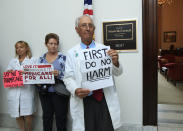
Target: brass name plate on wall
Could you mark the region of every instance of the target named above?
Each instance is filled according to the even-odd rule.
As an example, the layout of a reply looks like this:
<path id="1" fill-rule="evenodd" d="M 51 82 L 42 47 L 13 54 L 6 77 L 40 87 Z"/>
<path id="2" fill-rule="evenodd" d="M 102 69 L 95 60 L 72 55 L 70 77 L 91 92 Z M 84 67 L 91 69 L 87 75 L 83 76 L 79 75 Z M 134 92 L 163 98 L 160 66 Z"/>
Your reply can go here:
<path id="1" fill-rule="evenodd" d="M 112 49 L 128 51 L 135 51 L 137 50 L 136 33 L 136 20 L 130 20 L 128 21 L 117 21 L 107 22 L 103 22 L 103 36 L 104 44 L 111 47 Z"/>

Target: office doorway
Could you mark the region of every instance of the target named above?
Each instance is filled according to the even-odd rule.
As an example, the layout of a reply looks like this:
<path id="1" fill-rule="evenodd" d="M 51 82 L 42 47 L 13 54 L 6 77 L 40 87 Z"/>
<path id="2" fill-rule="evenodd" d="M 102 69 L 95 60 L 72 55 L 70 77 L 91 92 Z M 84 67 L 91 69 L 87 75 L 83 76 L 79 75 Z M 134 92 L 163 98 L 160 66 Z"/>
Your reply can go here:
<path id="1" fill-rule="evenodd" d="M 181 0 L 169 0 L 169 2 L 159 2 L 157 8 L 158 42 L 158 97 L 158 125 L 162 126 L 166 126 L 168 125 L 174 127 L 183 127 L 183 72 L 183 42 L 182 44 L 183 37 L 182 39 L 183 33 L 183 25 L 182 27 L 183 19 L 182 14 L 179 12 L 183 12 L 183 1 Z"/>
<path id="2" fill-rule="evenodd" d="M 158 109 L 157 111 L 158 99 L 158 74 L 157 70 L 158 64 L 158 43 L 157 45 L 158 39 L 158 30 L 157 7 L 157 0 L 144 0 L 142 1 L 143 13 L 143 62 L 143 124 L 144 126 L 148 125 L 157 126 L 158 124 L 158 113 L 157 115 Z"/>

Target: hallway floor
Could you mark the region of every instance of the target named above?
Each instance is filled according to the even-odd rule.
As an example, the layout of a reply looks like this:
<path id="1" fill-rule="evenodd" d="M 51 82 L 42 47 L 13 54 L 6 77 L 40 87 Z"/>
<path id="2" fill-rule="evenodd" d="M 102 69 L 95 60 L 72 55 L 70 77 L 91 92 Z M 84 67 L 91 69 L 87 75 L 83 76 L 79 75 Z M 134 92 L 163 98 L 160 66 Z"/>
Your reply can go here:
<path id="1" fill-rule="evenodd" d="M 169 104 L 158 104 L 158 131 L 183 131 L 183 105 Z"/>
<path id="2" fill-rule="evenodd" d="M 158 131 L 183 131 L 183 128 L 177 127 L 173 127 L 169 126 L 167 127 L 163 126 L 159 126 L 158 129 Z M 0 126 L 0 131 L 21 131 L 19 129 L 7 128 L 1 128 Z"/>
<path id="3" fill-rule="evenodd" d="M 175 86 L 163 76 L 163 75 L 158 72 L 158 131 L 183 131 L 183 83 L 179 83 Z"/>
<path id="4" fill-rule="evenodd" d="M 178 84 L 176 86 L 174 85 L 173 84 L 171 81 L 167 81 L 167 78 L 166 80 L 165 76 L 158 72 L 158 104 L 183 104 L 183 82 L 176 83 Z"/>
<path id="5" fill-rule="evenodd" d="M 0 127 L 0 131 L 21 131 L 19 129 L 9 128 Z M 37 130 L 32 130 L 35 131 Z"/>
<path id="6" fill-rule="evenodd" d="M 18 129 L 8 128 L 2 128 L 1 126 L 0 131 L 20 131 Z"/>

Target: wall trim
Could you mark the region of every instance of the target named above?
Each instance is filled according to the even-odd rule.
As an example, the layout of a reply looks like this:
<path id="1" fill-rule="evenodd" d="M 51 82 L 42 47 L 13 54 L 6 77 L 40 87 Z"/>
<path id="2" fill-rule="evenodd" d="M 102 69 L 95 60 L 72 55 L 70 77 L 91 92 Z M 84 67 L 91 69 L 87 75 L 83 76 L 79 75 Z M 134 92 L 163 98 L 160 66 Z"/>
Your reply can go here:
<path id="1" fill-rule="evenodd" d="M 123 124 L 123 126 L 116 130 L 114 131 L 158 131 L 156 130 L 157 128 L 158 127 L 148 126 L 144 126 L 144 127 L 140 124 L 130 124 L 127 123 Z M 18 126 L 17 126 L 15 118 L 11 118 L 9 114 L 0 113 L 0 127 L 7 128 L 8 128 L 18 129 Z M 36 116 L 34 116 L 33 127 L 33 131 L 41 131 L 43 130 L 42 125 L 42 120 L 41 116 L 34 115 Z M 53 131 L 56 131 L 56 129 L 54 125 L 53 127 Z M 68 127 L 68 131 L 71 131 L 70 127 L 69 129 Z"/>
<path id="2" fill-rule="evenodd" d="M 144 126 L 149 125 L 157 126 L 157 81 L 158 83 L 157 76 L 157 29 L 157 0 L 142 0 L 142 6 L 143 12 L 142 10 L 143 28 L 143 124 Z"/>

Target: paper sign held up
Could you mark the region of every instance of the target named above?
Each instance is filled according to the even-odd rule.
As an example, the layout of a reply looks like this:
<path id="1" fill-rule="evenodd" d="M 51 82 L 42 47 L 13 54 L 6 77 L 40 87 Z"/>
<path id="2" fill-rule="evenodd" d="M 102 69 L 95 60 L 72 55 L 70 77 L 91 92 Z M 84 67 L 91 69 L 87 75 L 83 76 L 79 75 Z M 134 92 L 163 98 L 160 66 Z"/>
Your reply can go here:
<path id="1" fill-rule="evenodd" d="M 13 87 L 18 87 L 23 86 L 23 80 L 22 71 L 21 71 L 15 70 L 17 71 L 9 72 L 4 72 L 3 75 L 3 80 L 4 88 Z"/>
<path id="2" fill-rule="evenodd" d="M 23 66 L 24 70 L 23 79 L 24 84 L 53 84 L 55 83 L 54 76 L 52 73 L 53 69 L 54 70 L 52 65 L 48 64 L 44 64 L 40 65 L 27 65 Z"/>
<path id="3" fill-rule="evenodd" d="M 95 90 L 112 86 L 114 85 L 112 75 L 112 60 L 110 56 L 108 56 L 107 52 L 110 48 L 106 46 L 107 47 L 99 48 L 94 48 L 83 50 L 80 55 L 81 63 L 80 61 L 82 76 L 82 86 L 83 88 L 87 88 L 91 90 Z"/>

